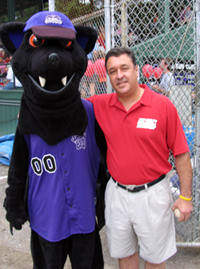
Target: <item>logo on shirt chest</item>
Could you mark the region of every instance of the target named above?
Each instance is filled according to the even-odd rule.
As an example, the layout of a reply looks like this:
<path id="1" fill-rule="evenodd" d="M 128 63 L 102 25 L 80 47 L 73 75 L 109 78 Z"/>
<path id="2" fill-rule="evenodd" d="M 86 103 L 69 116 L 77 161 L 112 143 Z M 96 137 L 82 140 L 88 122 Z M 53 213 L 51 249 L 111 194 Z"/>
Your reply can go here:
<path id="1" fill-rule="evenodd" d="M 156 129 L 157 125 L 157 120 L 155 119 L 143 118 L 139 118 L 138 122 L 137 123 L 137 128 L 148 129 L 152 130 Z"/>
<path id="2" fill-rule="evenodd" d="M 87 147 L 87 143 L 86 136 L 87 138 L 86 130 L 83 135 L 84 136 L 73 135 L 71 139 L 71 140 L 76 146 L 76 150 L 85 149 Z"/>

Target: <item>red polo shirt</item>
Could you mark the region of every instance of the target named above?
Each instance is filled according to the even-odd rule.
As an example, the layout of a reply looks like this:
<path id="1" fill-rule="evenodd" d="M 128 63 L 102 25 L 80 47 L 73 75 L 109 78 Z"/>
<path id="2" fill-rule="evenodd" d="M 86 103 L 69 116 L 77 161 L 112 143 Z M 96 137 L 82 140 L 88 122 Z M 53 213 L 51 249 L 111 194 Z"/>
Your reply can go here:
<path id="1" fill-rule="evenodd" d="M 104 133 L 107 143 L 107 163 L 110 174 L 119 183 L 128 185 L 132 184 L 139 185 L 155 180 L 163 174 L 168 173 L 171 169 L 171 165 L 168 161 L 170 148 L 175 156 L 189 151 L 189 149 L 178 113 L 175 107 L 167 97 L 152 91 L 145 85 L 139 85 L 145 89 L 141 99 L 135 104 L 127 112 L 123 106 L 118 100 L 116 93 L 109 94 L 95 95 L 88 99 L 93 103 L 96 118 Z"/>

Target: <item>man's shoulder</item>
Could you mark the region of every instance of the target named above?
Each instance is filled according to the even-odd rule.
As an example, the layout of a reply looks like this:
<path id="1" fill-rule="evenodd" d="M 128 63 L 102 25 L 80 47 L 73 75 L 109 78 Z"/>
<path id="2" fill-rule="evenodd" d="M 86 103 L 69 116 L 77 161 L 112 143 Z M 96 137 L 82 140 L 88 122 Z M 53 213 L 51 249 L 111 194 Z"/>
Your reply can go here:
<path id="1" fill-rule="evenodd" d="M 170 98 L 160 93 L 159 93 L 152 91 L 152 100 L 154 105 L 156 106 L 164 109 L 164 107 L 173 108 L 174 108 L 174 105 L 170 99 Z"/>
<path id="2" fill-rule="evenodd" d="M 94 95 L 86 99 L 87 100 L 94 104 L 102 103 L 103 102 L 110 101 L 112 99 L 115 94 L 114 93 L 108 94 L 104 93 L 106 94 Z"/>
<path id="3" fill-rule="evenodd" d="M 162 103 L 163 102 L 170 102 L 171 103 L 170 99 L 168 97 L 161 93 L 151 90 L 149 91 L 151 91 L 151 95 L 154 100 L 156 100 L 157 103 L 158 101 Z"/>

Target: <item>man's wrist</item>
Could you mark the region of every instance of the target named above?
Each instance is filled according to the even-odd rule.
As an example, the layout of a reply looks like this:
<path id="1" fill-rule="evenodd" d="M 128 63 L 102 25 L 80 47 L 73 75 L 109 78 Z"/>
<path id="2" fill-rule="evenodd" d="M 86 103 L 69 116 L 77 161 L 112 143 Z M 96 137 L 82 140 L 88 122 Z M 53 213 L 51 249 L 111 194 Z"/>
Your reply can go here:
<path id="1" fill-rule="evenodd" d="M 186 197 L 182 195 L 179 195 L 179 199 L 180 198 L 185 201 L 192 201 L 192 197 L 190 196 L 191 197 Z"/>

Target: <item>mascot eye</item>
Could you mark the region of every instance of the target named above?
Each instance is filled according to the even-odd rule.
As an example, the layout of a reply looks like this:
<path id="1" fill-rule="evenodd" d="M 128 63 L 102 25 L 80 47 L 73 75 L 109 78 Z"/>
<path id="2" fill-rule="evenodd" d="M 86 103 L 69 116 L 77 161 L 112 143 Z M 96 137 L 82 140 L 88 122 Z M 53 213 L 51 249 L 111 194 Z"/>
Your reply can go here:
<path id="1" fill-rule="evenodd" d="M 60 44 L 63 46 L 68 47 L 70 47 L 72 43 L 72 41 L 62 40 L 60 40 Z"/>
<path id="2" fill-rule="evenodd" d="M 43 44 L 45 40 L 43 39 L 39 39 L 33 34 L 32 34 L 29 39 L 29 44 L 34 47 L 37 47 Z"/>

